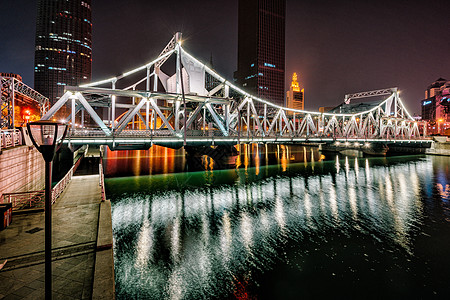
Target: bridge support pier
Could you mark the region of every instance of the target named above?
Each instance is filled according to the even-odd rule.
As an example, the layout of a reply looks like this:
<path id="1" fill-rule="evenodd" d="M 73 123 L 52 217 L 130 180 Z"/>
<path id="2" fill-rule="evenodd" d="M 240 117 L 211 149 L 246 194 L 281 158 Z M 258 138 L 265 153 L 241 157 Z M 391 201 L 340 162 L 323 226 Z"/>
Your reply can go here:
<path id="1" fill-rule="evenodd" d="M 210 158 L 214 161 L 213 168 L 216 169 L 224 169 L 236 166 L 236 159 L 238 155 L 238 152 L 234 146 L 185 146 L 186 156 L 188 168 L 191 168 L 195 170 L 204 170 L 205 166 L 204 155 Z"/>

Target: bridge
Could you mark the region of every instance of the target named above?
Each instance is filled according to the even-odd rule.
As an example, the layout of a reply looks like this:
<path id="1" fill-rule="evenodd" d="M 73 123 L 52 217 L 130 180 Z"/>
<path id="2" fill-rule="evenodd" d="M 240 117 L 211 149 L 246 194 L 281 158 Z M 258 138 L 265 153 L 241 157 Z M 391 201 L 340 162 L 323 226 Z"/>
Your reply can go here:
<path id="1" fill-rule="evenodd" d="M 426 138 L 425 126 L 419 131 L 420 123 L 413 119 L 402 102 L 397 87 L 347 95 L 344 103 L 330 112 L 321 113 L 279 106 L 250 94 L 226 79 L 186 51 L 182 46 L 181 33 L 176 33 L 156 59 L 121 75 L 104 80 L 74 87 L 68 86 L 65 93 L 41 118 L 47 120 L 61 117 L 61 111 L 69 111 L 62 120 L 71 126 L 66 142 L 75 145 L 83 144 L 108 145 L 112 150 L 129 149 L 147 149 L 154 144 L 174 148 L 185 147 L 229 146 L 241 143 L 323 143 L 353 148 L 370 147 L 371 143 L 380 143 L 422 145 L 429 144 L 430 140 Z M 353 100 L 375 96 L 383 100 L 358 103 L 352 103 Z M 100 117 L 107 114 L 106 121 Z"/>

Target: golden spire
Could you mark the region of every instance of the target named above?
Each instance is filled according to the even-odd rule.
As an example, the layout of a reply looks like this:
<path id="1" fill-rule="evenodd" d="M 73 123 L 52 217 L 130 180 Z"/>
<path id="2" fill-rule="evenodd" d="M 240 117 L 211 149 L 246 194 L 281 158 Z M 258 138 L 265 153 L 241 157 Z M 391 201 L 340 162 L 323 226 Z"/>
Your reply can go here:
<path id="1" fill-rule="evenodd" d="M 300 92 L 299 84 L 297 80 L 297 75 L 294 71 L 292 79 L 291 87 L 294 92 Z"/>

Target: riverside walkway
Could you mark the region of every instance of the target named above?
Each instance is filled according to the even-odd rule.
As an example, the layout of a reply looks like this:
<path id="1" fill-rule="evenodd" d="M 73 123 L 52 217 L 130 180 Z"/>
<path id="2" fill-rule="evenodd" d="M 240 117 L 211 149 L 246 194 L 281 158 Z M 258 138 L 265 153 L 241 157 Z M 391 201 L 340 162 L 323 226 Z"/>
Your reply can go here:
<path id="1" fill-rule="evenodd" d="M 53 299 L 114 299 L 114 282 L 111 221 L 110 205 L 108 201 L 101 202 L 101 190 L 99 184 L 99 175 L 87 175 L 79 176 L 75 174 L 67 188 L 53 206 L 52 226 L 53 270 Z M 0 232 L 0 265 L 7 259 L 7 263 L 0 272 L 0 299 L 44 299 L 44 211 L 14 215 L 11 226 Z"/>

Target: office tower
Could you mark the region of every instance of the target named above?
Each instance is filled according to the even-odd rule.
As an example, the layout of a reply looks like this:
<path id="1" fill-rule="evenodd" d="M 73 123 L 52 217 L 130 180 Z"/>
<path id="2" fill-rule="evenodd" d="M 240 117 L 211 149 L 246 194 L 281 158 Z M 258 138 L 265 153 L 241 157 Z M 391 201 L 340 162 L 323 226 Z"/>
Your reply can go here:
<path id="1" fill-rule="evenodd" d="M 285 105 L 284 97 L 285 89 L 284 85 L 285 77 L 285 20 L 286 0 L 239 0 L 238 11 L 238 68 L 234 75 L 238 85 L 242 86 L 245 90 L 254 95 L 279 105 Z M 258 108 L 262 108 L 261 104 Z"/>
<path id="2" fill-rule="evenodd" d="M 62 1 L 54 0 L 38 0 L 38 8 L 35 46 L 35 71 L 34 88 L 43 95 L 49 98 L 51 104 L 57 101 L 64 93 L 65 86 L 75 86 L 91 80 L 92 44 L 91 0 L 66 0 Z"/>
<path id="3" fill-rule="evenodd" d="M 293 74 L 291 85 L 289 91 L 286 92 L 287 107 L 300 110 L 304 110 L 304 89 L 300 89 L 300 87 L 298 81 L 297 75 L 298 74 L 294 73 Z"/>

